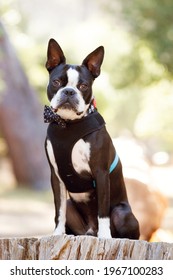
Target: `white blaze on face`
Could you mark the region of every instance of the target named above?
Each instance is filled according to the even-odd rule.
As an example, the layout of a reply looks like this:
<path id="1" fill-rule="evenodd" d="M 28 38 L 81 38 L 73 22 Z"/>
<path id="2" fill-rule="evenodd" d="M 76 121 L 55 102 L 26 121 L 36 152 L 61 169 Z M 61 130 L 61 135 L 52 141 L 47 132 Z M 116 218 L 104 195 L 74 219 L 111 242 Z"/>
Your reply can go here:
<path id="1" fill-rule="evenodd" d="M 57 108 L 61 98 L 61 94 L 64 89 L 67 88 L 71 88 L 76 92 L 77 96 L 78 104 L 77 105 L 76 110 L 78 113 L 82 113 L 79 115 L 77 115 L 75 111 L 68 109 L 59 108 L 57 112 L 58 115 L 60 115 L 60 117 L 64 119 L 68 119 L 72 120 L 79 119 L 84 116 L 89 106 L 89 104 L 86 105 L 81 93 L 78 89 L 77 87 L 79 80 L 79 72 L 76 70 L 72 68 L 69 68 L 67 71 L 67 75 L 68 81 L 66 86 L 57 91 L 57 92 L 52 99 L 50 105 L 54 108 L 56 109 Z"/>
<path id="2" fill-rule="evenodd" d="M 72 68 L 69 68 L 67 72 L 68 82 L 66 86 L 69 87 L 71 87 L 75 89 L 76 91 L 77 87 L 79 80 L 79 72 L 76 70 Z"/>

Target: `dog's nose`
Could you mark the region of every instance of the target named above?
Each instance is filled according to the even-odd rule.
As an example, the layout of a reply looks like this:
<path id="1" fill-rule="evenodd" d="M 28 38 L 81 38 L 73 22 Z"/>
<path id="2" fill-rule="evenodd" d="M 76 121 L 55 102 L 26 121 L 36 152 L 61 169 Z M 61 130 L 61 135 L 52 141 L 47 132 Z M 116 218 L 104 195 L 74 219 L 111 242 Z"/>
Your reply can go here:
<path id="1" fill-rule="evenodd" d="M 68 96 L 72 96 L 76 93 L 75 90 L 74 90 L 71 88 L 67 88 L 63 90 L 63 94 L 64 94 Z"/>

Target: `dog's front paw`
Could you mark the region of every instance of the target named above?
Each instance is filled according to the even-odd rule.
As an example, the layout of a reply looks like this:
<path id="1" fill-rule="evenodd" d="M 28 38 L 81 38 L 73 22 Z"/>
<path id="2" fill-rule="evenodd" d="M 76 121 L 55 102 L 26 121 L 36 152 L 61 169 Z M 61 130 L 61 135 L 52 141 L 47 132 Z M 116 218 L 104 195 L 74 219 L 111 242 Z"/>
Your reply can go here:
<path id="1" fill-rule="evenodd" d="M 61 235 L 65 234 L 65 227 L 63 226 L 57 226 L 53 233 L 53 235 Z"/>
<path id="2" fill-rule="evenodd" d="M 107 239 L 112 238 L 110 230 L 110 219 L 108 218 L 99 218 L 98 223 L 99 227 L 98 225 L 98 232 L 97 234 L 98 238 L 105 238 Z"/>
<path id="3" fill-rule="evenodd" d="M 110 231 L 104 232 L 102 232 L 98 231 L 98 235 L 97 233 L 98 238 L 103 238 L 107 239 L 112 238 Z"/>

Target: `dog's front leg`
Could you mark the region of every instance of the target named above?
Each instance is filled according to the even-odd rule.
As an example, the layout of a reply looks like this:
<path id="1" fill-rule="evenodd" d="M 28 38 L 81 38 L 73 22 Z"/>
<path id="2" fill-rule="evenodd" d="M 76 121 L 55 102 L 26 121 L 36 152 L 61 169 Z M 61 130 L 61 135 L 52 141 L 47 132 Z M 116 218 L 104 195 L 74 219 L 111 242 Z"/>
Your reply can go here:
<path id="1" fill-rule="evenodd" d="M 47 139 L 45 147 L 46 148 L 46 152 L 49 162 L 51 170 L 51 183 L 53 191 L 54 196 L 55 212 L 55 223 L 56 227 L 55 228 L 54 235 L 60 235 L 65 233 L 66 213 L 67 193 L 66 188 L 64 184 L 60 178 L 58 174 L 58 169 L 55 158 L 51 142 Z"/>
<path id="2" fill-rule="evenodd" d="M 65 233 L 66 214 L 66 208 L 67 194 L 65 186 L 61 180 L 57 177 L 53 170 L 52 169 L 51 175 L 51 179 L 52 187 L 54 195 L 55 213 L 55 224 L 56 226 L 53 234 L 56 235 L 60 235 Z"/>
<path id="3" fill-rule="evenodd" d="M 102 171 L 100 171 L 97 176 L 96 180 L 96 184 L 98 203 L 98 232 L 97 236 L 100 238 L 111 238 L 110 223 L 110 187 L 109 174 Z"/>

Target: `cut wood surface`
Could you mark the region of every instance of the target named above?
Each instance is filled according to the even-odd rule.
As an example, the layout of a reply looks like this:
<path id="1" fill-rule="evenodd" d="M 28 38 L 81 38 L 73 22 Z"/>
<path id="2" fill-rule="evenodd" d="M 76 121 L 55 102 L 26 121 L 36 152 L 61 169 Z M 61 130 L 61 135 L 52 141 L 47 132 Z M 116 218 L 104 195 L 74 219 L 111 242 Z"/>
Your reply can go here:
<path id="1" fill-rule="evenodd" d="M 123 239 L 101 239 L 89 236 L 75 236 L 63 235 L 61 236 L 50 236 L 39 238 L 22 238 L 0 239 L 0 259 L 3 260 L 112 260 L 116 259 L 121 260 L 125 259 L 130 260 L 173 260 L 173 243 L 157 242 L 150 243 L 146 241 L 142 241 Z"/>

